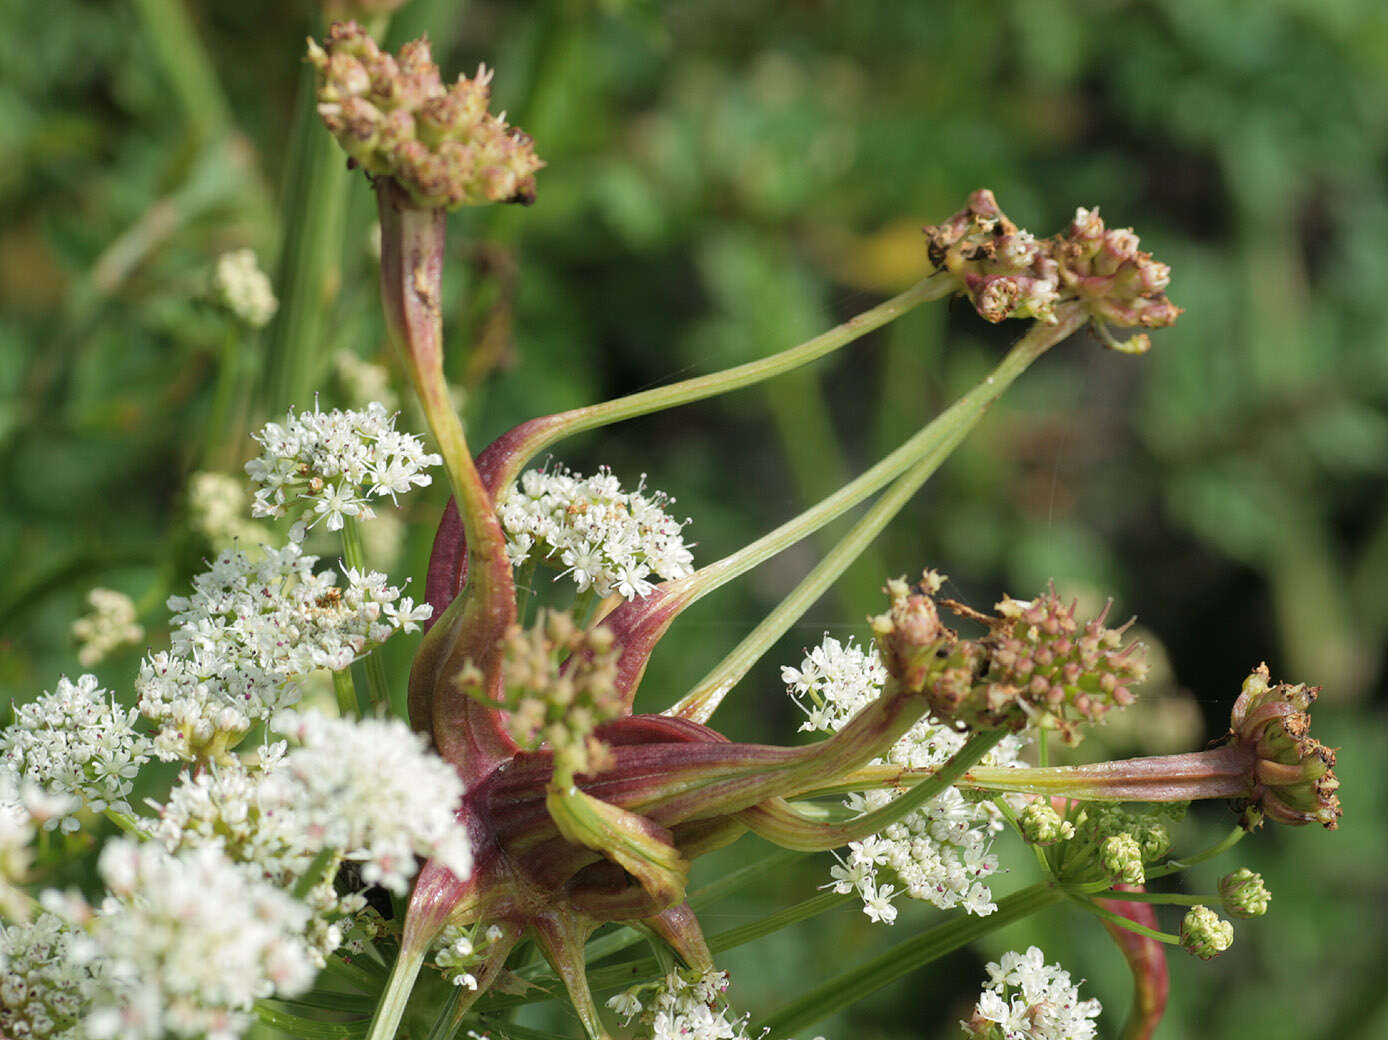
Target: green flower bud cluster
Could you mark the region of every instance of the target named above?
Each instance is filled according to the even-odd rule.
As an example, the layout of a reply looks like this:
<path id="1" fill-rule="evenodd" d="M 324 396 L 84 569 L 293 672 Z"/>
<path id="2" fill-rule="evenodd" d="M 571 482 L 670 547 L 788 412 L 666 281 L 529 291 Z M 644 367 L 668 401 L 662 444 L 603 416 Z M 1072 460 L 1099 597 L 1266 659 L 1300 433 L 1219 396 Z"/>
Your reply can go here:
<path id="1" fill-rule="evenodd" d="M 491 73 L 483 67 L 472 80 L 462 76 L 451 86 L 443 85 L 426 37 L 405 44 L 397 56 L 381 52 L 374 40 L 355 21 L 333 23 L 323 46 L 309 40 L 308 59 L 318 70 L 318 110 L 324 122 L 354 163 L 373 175 L 394 177 L 420 208 L 448 208 L 497 202 L 534 202 L 534 173 L 545 164 L 534 154 L 532 138 L 488 112 Z"/>
<path id="2" fill-rule="evenodd" d="M 1057 322 L 1056 307 L 1067 301 L 1079 301 L 1091 315 L 1102 340 L 1111 348 L 1140 354 L 1151 346 L 1145 333 L 1122 343 L 1115 341 L 1102 324 L 1107 320 L 1123 326 L 1162 327 L 1172 324 L 1182 311 L 1164 295 L 1170 279 L 1170 268 L 1138 249 L 1139 239 L 1130 229 L 1106 229 L 1097 211 L 1080 208 L 1066 232 L 1042 241 L 1020 228 L 1001 211 L 991 190 L 981 189 L 973 193 L 963 209 L 941 224 L 926 226 L 929 259 L 937 269 L 950 273 L 984 319 L 996 323 L 1008 318 L 1034 318 L 1049 323 Z"/>
<path id="3" fill-rule="evenodd" d="M 1063 819 L 1059 812 L 1045 801 L 1038 800 L 1030 803 L 1024 808 L 1019 817 L 1018 822 L 1023 837 L 1031 844 L 1045 846 L 1072 839 L 1075 835 L 1075 828 L 1072 822 Z"/>
<path id="4" fill-rule="evenodd" d="M 1142 851 L 1137 842 L 1130 834 L 1123 833 L 1108 837 L 1100 844 L 1100 861 L 1114 881 L 1129 885 L 1143 885 L 1146 880 L 1143 863 Z"/>
<path id="5" fill-rule="evenodd" d="M 1213 911 L 1204 906 L 1195 906 L 1183 918 L 1180 933 L 1180 943 L 1183 949 L 1197 957 L 1207 960 L 1226 950 L 1231 946 L 1233 938 L 1233 927 L 1231 923 L 1223 920 Z"/>
<path id="6" fill-rule="evenodd" d="M 1099 721 L 1112 706 L 1123 707 L 1135 700 L 1130 687 L 1143 680 L 1148 669 L 1139 643 L 1122 644 L 1122 638 L 1131 621 L 1116 629 L 1105 627 L 1106 611 L 1082 625 L 1075 617 L 1075 604 L 1066 606 L 1053 589 L 1031 601 L 1019 601 L 1006 596 L 996 607 L 997 616 L 985 615 L 953 602 L 945 603 L 953 611 L 990 627 L 985 639 L 959 644 L 953 656 L 960 658 L 936 684 L 931 707 L 938 713 L 960 719 L 972 727 L 1021 729 L 1030 726 L 1057 730 L 1066 743 L 1078 743 L 1078 724 Z M 967 686 L 960 680 L 965 676 L 964 660 L 972 666 Z"/>
<path id="7" fill-rule="evenodd" d="M 578 626 L 567 612 L 545 611 L 530 630 L 514 625 L 506 635 L 502 670 L 508 731 L 520 747 L 532 750 L 545 746 L 554 752 L 558 774 L 599 773 L 611 767 L 610 750 L 592 734 L 599 724 L 622 715 L 624 705 L 616 690 L 616 671 L 620 650 L 608 628 L 586 630 Z M 483 687 L 480 672 L 470 668 L 460 681 L 478 691 Z"/>
<path id="8" fill-rule="evenodd" d="M 1261 875 L 1247 868 L 1241 868 L 1220 879 L 1219 888 L 1226 912 L 1235 917 L 1246 918 L 1261 916 L 1266 913 L 1270 902 L 1270 894 L 1263 881 Z"/>
<path id="9" fill-rule="evenodd" d="M 1335 752 L 1308 736 L 1310 721 L 1309 710 L 1320 690 L 1301 684 L 1271 684 L 1267 664 L 1261 664 L 1245 681 L 1231 713 L 1231 728 L 1228 741 L 1231 745 L 1248 749 L 1252 756 L 1252 772 L 1245 812 L 1246 826 L 1256 826 L 1262 812 L 1276 821 L 1296 825 L 1315 822 L 1334 830 L 1342 813 L 1337 793 L 1339 782 L 1334 774 Z"/>
<path id="10" fill-rule="evenodd" d="M 1172 844 L 1167 822 L 1172 818 L 1172 807 L 1162 806 L 1131 810 L 1112 805 L 1089 803 L 1071 816 L 1075 836 L 1058 860 L 1067 879 L 1078 881 L 1104 880 L 1131 885 L 1145 885 L 1145 866 L 1164 857 Z"/>

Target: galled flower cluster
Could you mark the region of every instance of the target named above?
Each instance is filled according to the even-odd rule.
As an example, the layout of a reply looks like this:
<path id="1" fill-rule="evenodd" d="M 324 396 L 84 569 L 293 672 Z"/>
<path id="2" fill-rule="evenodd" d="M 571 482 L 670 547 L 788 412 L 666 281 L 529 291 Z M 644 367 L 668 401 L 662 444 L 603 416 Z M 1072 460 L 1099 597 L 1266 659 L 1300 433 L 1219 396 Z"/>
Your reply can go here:
<path id="1" fill-rule="evenodd" d="M 375 41 L 355 22 L 333 23 L 323 46 L 310 40 L 308 58 L 319 71 L 318 110 L 325 124 L 349 156 L 370 174 L 394 177 L 421 208 L 449 208 L 493 202 L 532 202 L 535 195 L 534 175 L 544 164 L 535 154 L 531 137 L 489 112 L 491 73 L 482 66 L 473 80 L 461 76 L 452 86 L 444 86 L 426 38 L 405 43 L 397 57 L 381 52 Z"/>
<path id="2" fill-rule="evenodd" d="M 1111 707 L 1124 707 L 1135 700 L 1130 687 L 1142 681 L 1148 671 L 1140 643 L 1121 642 L 1130 622 L 1116 629 L 1105 626 L 1107 610 L 1082 625 L 1075 617 L 1076 604 L 1065 605 L 1053 588 L 1029 602 L 1006 597 L 996 605 L 997 616 L 982 614 L 954 601 L 944 602 L 954 613 L 988 626 L 989 634 L 980 640 L 954 640 L 952 632 L 937 636 L 940 663 L 927 686 L 932 708 L 939 716 L 956 719 L 973 728 L 1005 728 L 1018 731 L 1028 726 L 1056 730 L 1067 743 L 1077 742 L 1080 725 L 1099 721 Z"/>
<path id="3" fill-rule="evenodd" d="M 1272 683 L 1267 665 L 1262 663 L 1245 681 L 1231 714 L 1230 746 L 1246 751 L 1254 759 L 1245 819 L 1252 826 L 1258 813 L 1264 813 L 1275 821 L 1295 825 L 1317 822 L 1329 829 L 1336 829 L 1342 811 L 1337 793 L 1339 782 L 1333 771 L 1336 760 L 1335 752 L 1309 736 L 1309 709 L 1317 698 L 1320 689 L 1302 684 Z"/>
<path id="4" fill-rule="evenodd" d="M 1053 1040 L 1091 1040 L 1096 1034 L 1094 1020 L 1102 1011 L 1098 1000 L 1081 1001 L 1069 974 L 1057 964 L 1046 965 L 1041 949 L 1032 945 L 1025 954 L 1005 953 L 1000 961 L 986 964 L 989 979 L 981 994 L 972 1019 L 960 1023 L 966 1034 L 979 1040 Z"/>
<path id="5" fill-rule="evenodd" d="M 1067 231 L 1043 241 L 1017 226 L 1000 210 L 991 190 L 981 189 L 972 194 L 965 208 L 941 224 L 925 227 L 931 263 L 953 276 L 983 318 L 994 323 L 1009 318 L 1035 318 L 1048 322 L 1056 321 L 1056 308 L 1065 301 L 1076 300 L 1090 313 L 1108 347 L 1141 353 L 1151 345 L 1143 333 L 1122 344 L 1106 334 L 1102 323 L 1107 320 L 1122 326 L 1163 327 L 1172 324 L 1182 311 L 1164 295 L 1170 280 L 1170 268 L 1139 249 L 1139 239 L 1131 229 L 1106 229 L 1097 209 L 1079 208 Z"/>
<path id="6" fill-rule="evenodd" d="M 996 908 L 984 879 L 996 871 L 999 863 L 990 850 L 992 836 L 1002 828 L 999 812 L 990 802 L 970 802 L 953 786 L 922 807 L 867 839 L 850 843 L 832 873 L 834 890 L 844 894 L 856 891 L 863 900 L 864 911 L 872 920 L 892 924 L 898 912 L 892 902 L 898 888 L 881 877 L 882 868 L 889 868 L 908 896 L 944 908 L 960 907 L 973 914 L 986 915 Z M 801 729 L 832 733 L 841 729 L 852 717 L 879 697 L 888 674 L 878 653 L 828 637 L 808 653 L 799 668 L 783 667 L 781 676 L 808 717 Z M 927 770 L 944 764 L 966 742 L 966 733 L 928 716 L 919 720 L 877 763 Z M 984 760 L 987 765 L 1022 766 L 1017 757 L 1024 741 L 1009 735 Z M 848 797 L 847 807 L 864 812 L 878 809 L 897 797 L 897 792 L 878 790 Z"/>
<path id="7" fill-rule="evenodd" d="M 508 539 L 507 552 L 514 567 L 534 558 L 559 563 L 582 591 L 592 588 L 603 597 L 615 592 L 628 600 L 645 596 L 653 588 L 652 575 L 669 581 L 692 574 L 692 554 L 681 536 L 686 522 L 675 521 L 665 509 L 675 501 L 661 492 L 644 493 L 644 476 L 634 491 L 624 492 L 617 478 L 605 467 L 587 478 L 558 466 L 544 471 L 529 471 L 497 501 L 497 511 Z"/>
<path id="8" fill-rule="evenodd" d="M 153 654 L 143 663 L 136 685 L 140 711 L 157 725 L 156 752 L 163 758 L 217 758 L 256 722 L 300 699 L 294 679 L 318 668 L 342 669 L 397 631 L 412 631 L 431 614 L 428 605 L 417 605 L 380 573 L 345 570 L 346 585 L 338 586 L 334 572 L 314 573 L 317 557 L 305 554 L 297 541 L 280 549 L 264 548 L 264 558 L 254 562 L 241 552 L 222 552 L 209 569 L 195 579 L 192 597 L 170 597 L 174 625 L 170 651 Z"/>
<path id="9" fill-rule="evenodd" d="M 71 832 L 79 828 L 76 810 L 83 806 L 97 812 L 113 809 L 125 813 L 133 812 L 127 800 L 140 767 L 150 758 L 151 741 L 135 731 L 136 710 L 122 708 L 108 691 L 99 687 L 97 677 L 87 674 L 72 682 L 63 676 L 55 689 L 28 704 L 14 706 L 14 723 L 0 732 L 0 760 L 21 779 L 37 784 L 47 793 L 76 798 L 62 815 L 51 817 L 45 825 Z"/>
<path id="10" fill-rule="evenodd" d="M 432 483 L 426 468 L 441 464 L 441 456 L 426 452 L 419 437 L 395 430 L 395 417 L 374 401 L 362 411 L 290 412 L 282 422 L 270 423 L 252 436 L 263 448 L 262 454 L 245 465 L 246 472 L 258 486 L 252 510 L 253 516 L 282 517 L 300 503 L 316 514 L 311 525 L 323 519 L 329 530 L 341 530 L 344 517 L 372 518 L 371 499 L 388 496 L 393 500 L 413 487 Z"/>

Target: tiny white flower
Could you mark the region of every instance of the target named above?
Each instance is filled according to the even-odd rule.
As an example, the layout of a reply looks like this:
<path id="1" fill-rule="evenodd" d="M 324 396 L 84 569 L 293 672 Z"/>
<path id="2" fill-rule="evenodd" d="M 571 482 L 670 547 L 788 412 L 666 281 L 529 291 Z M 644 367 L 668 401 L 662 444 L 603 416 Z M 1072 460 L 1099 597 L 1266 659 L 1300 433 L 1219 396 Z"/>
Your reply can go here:
<path id="1" fill-rule="evenodd" d="M 975 1008 L 975 1019 L 996 1024 L 1006 1040 L 1091 1040 L 1096 1034 L 1095 1020 L 1102 1010 L 1098 1000 L 1081 1001 L 1069 974 L 1057 964 L 1047 965 L 1041 950 L 1033 945 L 1023 954 L 1008 952 L 998 961 L 986 965 L 988 977 Z M 961 1022 L 966 1032 L 972 1032 L 969 1022 Z"/>

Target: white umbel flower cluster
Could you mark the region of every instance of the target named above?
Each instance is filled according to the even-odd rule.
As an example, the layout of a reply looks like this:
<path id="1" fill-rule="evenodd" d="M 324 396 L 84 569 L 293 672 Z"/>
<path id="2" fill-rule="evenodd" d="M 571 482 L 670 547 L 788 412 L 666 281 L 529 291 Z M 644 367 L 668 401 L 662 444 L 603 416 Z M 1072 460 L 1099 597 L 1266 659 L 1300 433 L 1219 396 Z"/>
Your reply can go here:
<path id="1" fill-rule="evenodd" d="M 292 997 L 308 989 L 316 973 L 313 955 L 301 936 L 310 913 L 307 906 L 225 858 L 215 847 L 195 849 L 173 856 L 157 843 L 139 845 L 123 839 L 106 844 L 97 868 L 110 894 L 92 926 L 90 960 L 102 965 L 108 977 L 84 1024 L 90 1040 L 159 1040 L 168 1036 L 230 1040 L 243 1035 L 254 1000 L 268 996 Z"/>
<path id="2" fill-rule="evenodd" d="M 98 988 L 92 969 L 100 969 L 81 955 L 88 940 L 56 916 L 45 912 L 29 924 L 14 924 L 3 928 L 0 938 L 0 1035 L 13 1040 L 86 1040 L 81 1021 Z"/>
<path id="3" fill-rule="evenodd" d="M 1102 1011 L 1097 999 L 1081 1001 L 1069 974 L 1057 964 L 1045 965 L 1042 951 L 1033 945 L 1023 954 L 1008 951 L 999 962 L 986 964 L 989 980 L 981 994 L 972 1019 L 960 1023 L 967 1035 L 982 1038 L 999 1031 L 1004 1040 L 1091 1040 L 1097 1034 L 1094 1020 Z"/>
<path id="4" fill-rule="evenodd" d="M 514 567 L 536 557 L 561 567 L 582 592 L 592 588 L 603 598 L 614 592 L 629 600 L 645 596 L 653 587 L 652 578 L 671 580 L 692 574 L 692 554 L 681 536 L 686 521 L 675 521 L 665 509 L 675 501 L 661 492 L 645 493 L 644 478 L 634 491 L 624 492 L 617 478 L 605 467 L 588 478 L 559 466 L 543 471 L 529 471 L 497 501 L 497 511 L 508 540 L 507 552 Z"/>
<path id="5" fill-rule="evenodd" d="M 398 631 L 413 631 L 432 611 L 427 604 L 417 605 L 378 572 L 344 571 L 345 584 L 338 586 L 334 572 L 313 573 L 317 557 L 304 554 L 300 544 L 292 541 L 280 549 L 264 548 L 264 559 L 252 560 L 240 551 L 223 551 L 195 582 L 192 596 L 169 599 L 175 626 L 170 651 L 151 655 L 144 663 L 136 684 L 140 711 L 160 728 L 154 748 L 162 758 L 197 758 L 210 748 L 214 757 L 244 734 L 251 724 L 300 699 L 295 679 L 321 667 L 339 671 Z"/>
<path id="6" fill-rule="evenodd" d="M 259 267 L 253 250 L 244 248 L 222 254 L 215 262 L 210 281 L 212 298 L 252 328 L 261 328 L 268 324 L 279 306 L 269 279 Z"/>
<path id="7" fill-rule="evenodd" d="M 831 872 L 833 890 L 844 895 L 856 891 L 863 901 L 864 911 L 874 922 L 893 923 L 898 913 L 893 901 L 900 893 L 945 909 L 960 907 L 973 914 L 987 915 L 997 908 L 985 879 L 999 868 L 990 843 L 1002 825 L 997 809 L 988 802 L 970 802 L 956 788 L 949 788 L 926 805 L 862 841 L 850 843 Z M 876 651 L 828 637 L 806 655 L 799 668 L 783 667 L 782 677 L 794 699 L 807 714 L 801 730 L 834 733 L 880 695 L 887 673 Z M 877 762 L 914 769 L 942 766 L 966 741 L 966 735 L 930 717 L 921 719 Z M 897 794 L 888 790 L 850 795 L 844 803 L 858 812 L 870 812 L 888 804 Z M 983 760 L 990 765 L 1015 765 L 1023 742 L 1009 735 Z M 895 885 L 883 877 L 883 867 L 896 879 Z"/>
<path id="8" fill-rule="evenodd" d="M 461 879 L 472 872 L 472 854 L 465 828 L 455 818 L 465 790 L 454 768 L 427 749 L 425 739 L 399 720 L 347 720 L 330 718 L 314 712 L 283 712 L 273 720 L 273 727 L 301 744 L 286 755 L 282 766 L 267 773 L 262 789 L 271 801 L 284 805 L 318 848 L 342 849 L 346 858 L 361 863 L 361 879 L 403 895 L 415 870 L 415 855 L 437 860 Z"/>
<path id="9" fill-rule="evenodd" d="M 93 675 L 86 674 L 73 683 L 63 676 L 55 689 L 31 703 L 14 707 L 14 723 L 0 732 L 0 757 L 18 776 L 54 794 L 73 796 L 92 811 L 101 812 L 109 808 L 128 814 L 133 811 L 127 800 L 139 769 L 150 758 L 151 741 L 134 729 L 137 711 L 120 707 Z M 79 829 L 75 803 L 63 815 L 51 817 L 44 826 L 70 832 Z"/>
<path id="10" fill-rule="evenodd" d="M 674 969 L 657 983 L 634 987 L 609 999 L 607 1005 L 629 1021 L 638 1017 L 648 1031 L 649 1040 L 746 1040 L 746 1016 L 729 1019 L 724 995 L 728 987 L 728 973 L 715 970 L 704 973 Z"/>
<path id="11" fill-rule="evenodd" d="M 323 520 L 329 530 L 341 530 L 345 517 L 371 518 L 374 514 L 370 501 L 385 496 L 392 500 L 416 486 L 427 486 L 433 481 L 427 469 L 443 462 L 440 455 L 426 452 L 420 438 L 395 430 L 395 416 L 375 401 L 361 411 L 290 412 L 282 422 L 268 424 L 252 436 L 263 448 L 261 456 L 246 463 L 245 470 L 258 487 L 252 511 L 254 516 L 281 517 L 302 503 L 315 515 L 309 526 Z"/>
<path id="12" fill-rule="evenodd" d="M 144 628 L 136 622 L 136 606 L 129 596 L 118 591 L 99 587 L 91 590 L 87 597 L 91 612 L 74 621 L 70 630 L 79 645 L 78 660 L 84 668 L 94 667 L 120 646 L 138 643 L 144 637 Z"/>

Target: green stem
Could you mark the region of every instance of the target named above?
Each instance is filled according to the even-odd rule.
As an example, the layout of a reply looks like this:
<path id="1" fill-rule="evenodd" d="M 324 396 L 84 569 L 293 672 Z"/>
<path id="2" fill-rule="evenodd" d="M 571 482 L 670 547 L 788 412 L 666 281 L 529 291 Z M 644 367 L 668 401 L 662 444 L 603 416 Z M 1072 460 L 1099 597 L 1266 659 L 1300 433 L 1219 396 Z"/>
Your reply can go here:
<path id="1" fill-rule="evenodd" d="M 1099 906 L 1089 899 L 1067 892 L 1070 899 L 1092 914 L 1121 928 L 1167 944 L 1179 945 L 1180 940 L 1179 936 L 1159 931 L 1140 924 L 1129 918 Z M 1129 900 L 1132 893 L 1120 892 L 1113 897 Z"/>
<path id="2" fill-rule="evenodd" d="M 180 0 L 135 0 L 134 5 L 140 16 L 151 47 L 186 117 L 199 139 L 206 141 L 226 130 L 231 124 L 230 110 L 216 77 L 214 63 L 199 39 L 193 24 Z"/>
<path id="3" fill-rule="evenodd" d="M 271 1006 L 265 1000 L 259 1000 L 254 1007 L 256 1016 L 259 1021 L 285 1035 L 303 1040 L 359 1040 L 364 1034 L 359 1026 L 307 1019 Z"/>
<path id="4" fill-rule="evenodd" d="M 1144 870 L 1148 880 L 1165 876 L 1185 870 L 1192 866 L 1216 857 L 1234 847 L 1248 833 L 1242 825 L 1235 825 L 1226 836 L 1202 852 L 1179 860 L 1171 860 L 1162 866 Z"/>
<path id="5" fill-rule="evenodd" d="M 361 713 L 358 696 L 352 677 L 350 668 L 345 668 L 339 671 L 333 671 L 332 675 L 335 697 L 340 716 L 343 720 L 358 717 Z"/>
<path id="6" fill-rule="evenodd" d="M 427 943 L 422 943 L 415 947 L 402 948 L 397 958 L 381 1000 L 372 1019 L 367 1040 L 394 1040 L 408 1004 L 409 998 L 427 952 Z"/>
<path id="7" fill-rule="evenodd" d="M 363 660 L 369 701 L 369 710 L 375 711 L 392 705 L 389 685 L 379 647 L 367 654 Z M 363 574 L 367 571 L 360 524 L 356 517 L 344 515 L 342 528 L 343 556 L 346 565 Z"/>
<path id="8" fill-rule="evenodd" d="M 303 901 L 313 889 L 336 874 L 341 858 L 340 850 L 328 846 L 316 853 L 303 874 L 298 878 L 293 887 L 292 896 Z"/>
<path id="9" fill-rule="evenodd" d="M 908 792 L 873 811 L 839 823 L 822 823 L 805 816 L 786 805 L 788 812 L 780 815 L 761 815 L 756 808 L 742 817 L 756 833 L 785 847 L 813 851 L 835 848 L 879 832 L 937 797 L 990 751 L 1006 735 L 1004 730 L 976 732 L 956 753 L 929 778 L 923 780 Z"/>
<path id="10" fill-rule="evenodd" d="M 773 355 L 714 373 L 539 419 L 516 444 L 497 486 L 508 486 L 515 481 L 528 462 L 547 447 L 574 434 L 748 387 L 817 360 L 890 322 L 923 303 L 944 298 L 958 288 L 952 277 L 932 275 L 892 298 L 807 341 Z"/>
<path id="11" fill-rule="evenodd" d="M 316 73 L 307 65 L 301 76 L 289 154 L 289 166 L 283 212 L 283 230 L 276 284 L 280 307 L 268 331 L 265 409 L 277 415 L 290 407 L 307 408 L 316 377 L 327 312 L 337 292 L 344 231 L 344 215 L 349 179 L 345 157 L 334 139 L 321 124 L 316 110 Z"/>
<path id="12" fill-rule="evenodd" d="M 1090 894 L 1094 898 L 1101 898 L 1132 902 L 1140 902 L 1159 905 L 1197 906 L 1195 905 L 1218 906 L 1223 905 L 1223 897 L 1217 894 L 1191 895 L 1175 893 L 1158 893 L 1111 889 L 1107 888 L 1108 882 L 1103 882 L 1104 886 L 1100 891 Z"/>
<path id="13" fill-rule="evenodd" d="M 831 978 L 750 1028 L 749 1035 L 758 1036 L 768 1030 L 771 1040 L 777 1040 L 804 1029 L 842 1008 L 855 1003 L 898 978 L 996 930 L 1062 901 L 1065 893 L 1051 881 L 1044 881 L 999 900 L 997 911 L 985 917 L 969 916 L 957 918 L 907 939 L 862 965 Z"/>
<path id="14" fill-rule="evenodd" d="M 993 403 L 1031 363 L 1082 325 L 1087 317 L 1075 307 L 1062 312 L 1056 325 L 1037 323 L 1019 340 L 988 377 L 896 450 L 833 495 L 739 551 L 707 567 L 694 576 L 698 597 L 745 572 L 854 506 L 895 478 L 897 482 L 782 602 L 746 638 L 667 713 L 706 723 L 727 693 L 763 654 L 819 599 L 953 451 Z"/>
<path id="15" fill-rule="evenodd" d="M 104 811 L 103 815 L 117 826 L 123 833 L 142 840 L 149 839 L 149 834 L 140 825 L 139 821 L 132 815 L 113 809 L 108 808 Z M 41 836 L 48 832 L 40 831 Z"/>
<path id="16" fill-rule="evenodd" d="M 538 551 L 531 554 L 521 566 L 516 578 L 516 588 L 517 602 L 516 613 L 517 621 L 523 626 L 527 623 L 527 608 L 532 595 L 533 586 L 539 563 Z"/>

